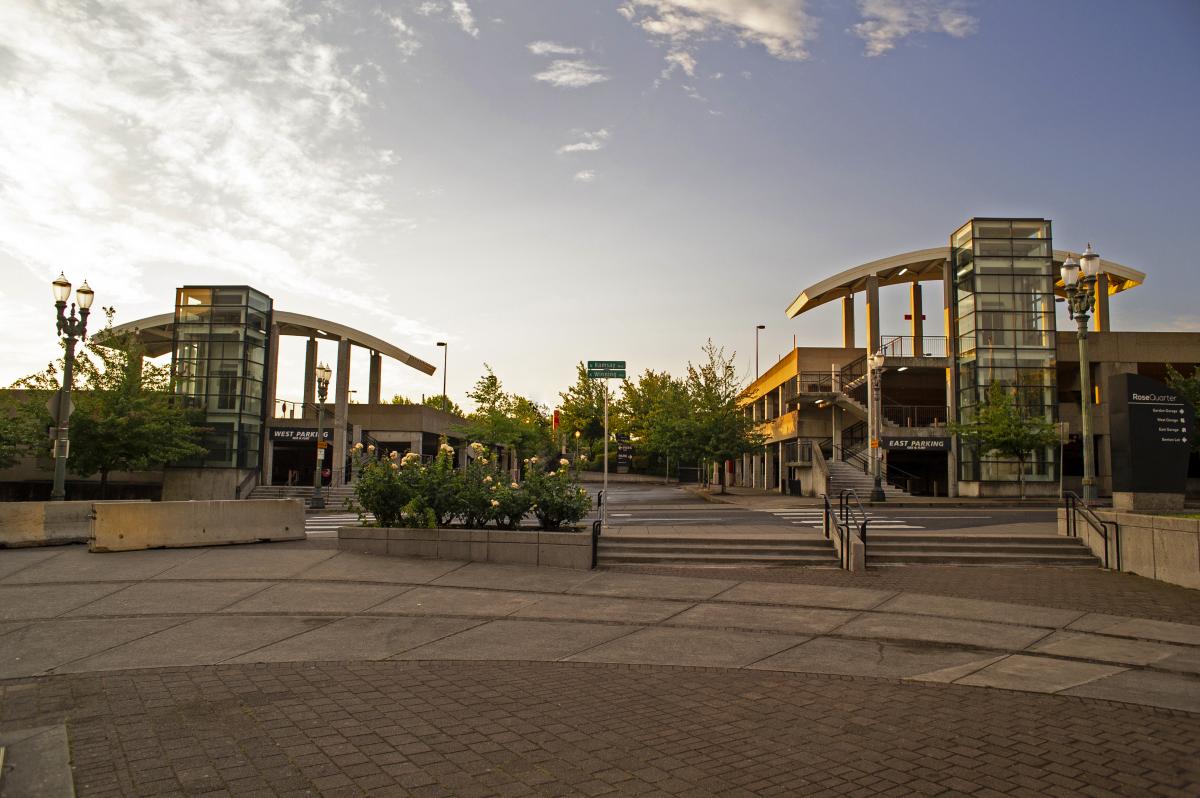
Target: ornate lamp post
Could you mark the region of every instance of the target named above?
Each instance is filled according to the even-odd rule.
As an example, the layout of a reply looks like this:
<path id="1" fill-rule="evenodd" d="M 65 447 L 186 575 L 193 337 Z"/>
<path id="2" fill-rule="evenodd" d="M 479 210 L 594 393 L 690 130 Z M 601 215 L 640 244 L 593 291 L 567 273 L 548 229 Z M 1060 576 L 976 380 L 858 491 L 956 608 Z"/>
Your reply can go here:
<path id="1" fill-rule="evenodd" d="M 70 393 L 73 381 L 74 355 L 76 340 L 85 340 L 87 320 L 95 294 L 85 281 L 75 292 L 80 315 L 76 316 L 76 303 L 71 303 L 69 316 L 65 310 L 72 286 L 61 272 L 59 277 L 51 283 L 57 311 L 57 333 L 65 338 L 66 345 L 63 381 L 56 399 L 55 410 L 56 434 L 53 454 L 55 459 L 51 501 L 65 501 L 65 482 L 67 462 L 69 454 L 69 418 L 71 411 Z"/>
<path id="2" fill-rule="evenodd" d="M 317 410 L 317 446 L 316 465 L 314 477 L 314 487 L 310 507 L 314 509 L 325 509 L 325 502 L 322 493 L 322 469 L 325 451 L 325 442 L 323 436 L 323 406 L 326 400 L 331 374 L 331 369 L 327 364 L 322 362 L 317 367 L 315 371 L 317 384 L 318 401 Z"/>
<path id="3" fill-rule="evenodd" d="M 436 346 L 443 348 L 444 355 L 443 372 L 443 384 L 442 407 L 443 412 L 448 412 L 448 406 L 447 387 L 446 383 L 447 377 L 448 351 L 448 342 L 439 341 Z"/>
<path id="4" fill-rule="evenodd" d="M 760 376 L 759 371 L 759 334 L 761 330 L 765 329 L 765 325 L 759 323 L 756 327 L 756 331 L 755 335 L 756 339 L 755 348 L 755 360 L 756 380 Z"/>
<path id="5" fill-rule="evenodd" d="M 881 376 L 884 370 L 884 355 L 880 352 L 876 352 L 868 359 L 869 373 L 869 443 L 873 480 L 871 502 L 886 502 L 886 496 L 882 484 L 882 452 L 880 447 L 882 427 L 881 396 Z"/>
<path id="6" fill-rule="evenodd" d="M 1061 274 L 1066 293 L 1069 315 L 1076 322 L 1079 353 L 1081 395 L 1081 422 L 1084 474 L 1082 484 L 1083 500 L 1096 499 L 1094 455 L 1091 418 L 1092 390 L 1088 349 L 1088 322 L 1094 306 L 1096 284 L 1100 266 L 1100 259 L 1089 242 L 1079 262 L 1069 255 L 1061 267 Z"/>

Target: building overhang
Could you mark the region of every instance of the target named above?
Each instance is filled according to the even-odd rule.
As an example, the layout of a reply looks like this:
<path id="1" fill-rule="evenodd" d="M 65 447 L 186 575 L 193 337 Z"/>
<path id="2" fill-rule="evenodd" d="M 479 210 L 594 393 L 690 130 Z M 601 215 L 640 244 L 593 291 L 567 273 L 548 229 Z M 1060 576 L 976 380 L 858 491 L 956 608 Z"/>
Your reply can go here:
<path id="1" fill-rule="evenodd" d="M 949 246 L 942 246 L 908 252 L 869 262 L 846 270 L 812 285 L 801 292 L 786 310 L 787 318 L 793 318 L 814 308 L 854 294 L 865 289 L 868 278 L 875 277 L 880 286 L 896 285 L 944 279 L 944 267 L 950 256 Z M 1141 285 L 1145 279 L 1145 273 L 1112 261 L 1100 259 L 1100 271 L 1107 276 L 1109 294 L 1115 294 Z M 1070 254 L 1064 250 L 1054 250 L 1053 256 L 1056 269 Z M 1055 293 L 1065 297 L 1065 289 L 1060 278 L 1056 278 Z"/>
<path id="2" fill-rule="evenodd" d="M 435 373 L 436 367 L 398 347 L 372 335 L 336 322 L 307 315 L 275 310 L 273 314 L 273 321 L 281 335 L 334 340 L 346 339 L 351 343 L 385 355 L 428 375 Z M 174 313 L 166 313 L 129 322 L 113 328 L 113 334 L 131 333 L 136 335 L 150 357 L 155 357 L 170 353 L 173 345 L 174 323 Z"/>

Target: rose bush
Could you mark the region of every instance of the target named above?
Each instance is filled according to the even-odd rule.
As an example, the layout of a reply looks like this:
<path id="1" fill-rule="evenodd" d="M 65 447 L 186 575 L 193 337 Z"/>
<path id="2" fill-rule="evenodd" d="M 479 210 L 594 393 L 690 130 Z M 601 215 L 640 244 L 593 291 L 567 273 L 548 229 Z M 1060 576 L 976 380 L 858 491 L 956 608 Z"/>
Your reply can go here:
<path id="1" fill-rule="evenodd" d="M 531 507 L 543 530 L 557 530 L 564 524 L 572 524 L 583 519 L 591 509 L 591 500 L 586 490 L 580 486 L 569 468 L 569 460 L 559 459 L 557 466 L 548 468 L 538 457 L 531 457 L 524 461 L 526 468 L 525 489 L 532 503 Z"/>

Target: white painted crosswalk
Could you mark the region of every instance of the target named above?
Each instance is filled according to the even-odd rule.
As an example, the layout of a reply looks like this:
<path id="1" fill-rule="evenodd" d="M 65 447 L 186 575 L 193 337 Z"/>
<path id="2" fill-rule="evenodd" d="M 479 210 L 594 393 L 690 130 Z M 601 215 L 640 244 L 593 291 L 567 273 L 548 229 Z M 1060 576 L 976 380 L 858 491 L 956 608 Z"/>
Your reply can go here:
<path id="1" fill-rule="evenodd" d="M 305 517 L 305 531 L 307 536 L 336 536 L 337 528 L 341 526 L 355 526 L 360 524 L 359 516 L 355 513 L 333 513 L 329 514 L 310 514 Z M 374 518 L 368 513 L 367 518 L 368 522 L 373 522 Z"/>
<path id="2" fill-rule="evenodd" d="M 769 513 L 792 524 L 817 529 L 823 529 L 824 508 L 815 507 L 811 508 L 764 508 L 759 511 Z M 908 530 L 925 529 L 926 527 L 909 523 L 902 519 L 892 518 L 868 512 L 869 525 L 871 530 Z"/>

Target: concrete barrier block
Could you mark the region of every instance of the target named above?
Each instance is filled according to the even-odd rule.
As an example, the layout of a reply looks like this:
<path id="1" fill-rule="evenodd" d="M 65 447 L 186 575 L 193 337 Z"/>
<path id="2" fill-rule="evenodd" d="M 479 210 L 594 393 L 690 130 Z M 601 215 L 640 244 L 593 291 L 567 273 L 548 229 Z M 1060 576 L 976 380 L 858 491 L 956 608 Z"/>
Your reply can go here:
<path id="1" fill-rule="evenodd" d="M 1120 529 L 1121 553 L 1121 562 L 1123 571 L 1148 577 L 1155 578 L 1155 556 L 1154 535 L 1153 528 L 1129 525 L 1122 525 Z"/>
<path id="2" fill-rule="evenodd" d="M 582 532 L 538 532 L 538 544 L 547 545 L 580 546 L 588 546 L 590 550 L 591 541 L 590 530 L 586 533 Z"/>
<path id="3" fill-rule="evenodd" d="M 389 538 L 386 551 L 387 555 L 429 558 L 438 558 L 438 540 L 418 540 Z"/>
<path id="4" fill-rule="evenodd" d="M 471 549 L 472 543 L 468 540 L 452 540 L 443 539 L 439 541 L 437 549 L 437 558 L 444 560 L 456 560 L 469 561 L 471 558 Z"/>
<path id="5" fill-rule="evenodd" d="M 338 546 L 339 550 L 354 553 L 384 555 L 388 553 L 387 549 L 388 541 L 384 539 L 362 538 L 344 538 L 339 536 Z"/>
<path id="6" fill-rule="evenodd" d="M 264 500 L 227 500 L 111 503 L 94 503 L 89 530 L 89 550 L 96 552 L 218 545 L 272 541 L 305 539 L 303 502 L 295 499 L 268 499 Z"/>
<path id="7" fill-rule="evenodd" d="M 4 512 L 0 514 L 0 548 L 71 544 L 88 542 L 92 507 L 99 503 L 110 504 L 131 502 L 122 500 L 109 502 L 84 501 L 42 502 L 12 502 L 3 504 Z M 143 499 L 132 503 L 145 503 Z"/>
<path id="8" fill-rule="evenodd" d="M 438 529 L 391 528 L 390 528 L 388 530 L 388 539 L 392 540 L 431 541 L 436 543 L 440 537 Z"/>
<path id="9" fill-rule="evenodd" d="M 579 570 L 589 570 L 591 565 L 590 539 L 587 547 L 576 545 L 538 544 L 538 565 L 545 567 L 565 568 Z"/>
<path id="10" fill-rule="evenodd" d="M 1153 516 L 1153 527 L 1157 530 L 1161 529 L 1166 530 L 1184 532 L 1192 534 L 1200 534 L 1200 519 L 1188 518 L 1173 516 L 1161 516 Z"/>
<path id="11" fill-rule="evenodd" d="M 509 543 L 538 544 L 540 532 L 532 531 L 500 530 L 488 530 L 488 543 Z"/>
<path id="12" fill-rule="evenodd" d="M 344 526 L 338 528 L 338 539 L 349 538 L 386 540 L 388 536 L 386 528 L 374 527 L 352 526 Z"/>
<path id="13" fill-rule="evenodd" d="M 489 562 L 515 564 L 537 565 L 539 561 L 538 552 L 538 546 L 536 540 L 532 543 L 509 541 L 498 541 L 494 539 L 489 540 L 487 554 Z"/>
<path id="14" fill-rule="evenodd" d="M 850 571 L 855 572 L 865 571 L 866 567 L 865 560 L 865 547 L 861 539 L 857 535 L 853 535 L 849 543 L 849 555 Z"/>
<path id="15" fill-rule="evenodd" d="M 1190 588 L 1200 588 L 1200 534 L 1162 529 L 1155 529 L 1154 537 L 1155 579 Z"/>

